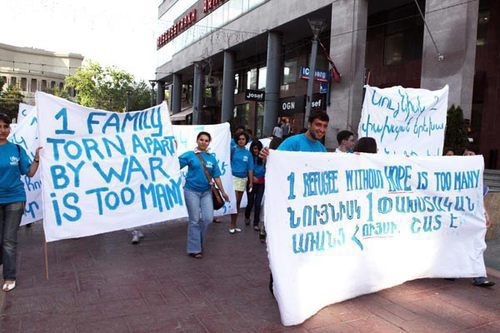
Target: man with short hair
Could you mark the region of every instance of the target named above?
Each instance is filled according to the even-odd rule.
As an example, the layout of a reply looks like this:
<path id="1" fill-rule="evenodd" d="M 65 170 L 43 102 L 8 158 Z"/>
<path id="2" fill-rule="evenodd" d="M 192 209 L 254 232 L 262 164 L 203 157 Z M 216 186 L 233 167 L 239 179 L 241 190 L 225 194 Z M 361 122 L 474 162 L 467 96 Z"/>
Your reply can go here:
<path id="1" fill-rule="evenodd" d="M 340 131 L 337 135 L 337 140 L 339 145 L 335 151 L 335 152 L 342 153 L 349 153 L 353 150 L 355 143 L 354 135 L 351 131 L 347 130 L 342 130 L 344 131 Z"/>

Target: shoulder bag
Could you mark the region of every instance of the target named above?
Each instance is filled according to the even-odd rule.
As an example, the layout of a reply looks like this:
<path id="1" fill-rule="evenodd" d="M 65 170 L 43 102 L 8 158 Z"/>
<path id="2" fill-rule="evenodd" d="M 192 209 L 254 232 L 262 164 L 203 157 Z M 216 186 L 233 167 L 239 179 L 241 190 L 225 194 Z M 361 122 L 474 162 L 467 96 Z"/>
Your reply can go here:
<path id="1" fill-rule="evenodd" d="M 196 155 L 199 159 L 204 169 L 205 174 L 209 183 L 211 186 L 212 194 L 212 198 L 214 210 L 218 210 L 224 206 L 224 200 L 221 193 L 220 189 L 216 188 L 215 181 L 212 181 L 212 178 L 209 173 L 207 169 L 204 161 L 200 153 L 196 153 Z"/>

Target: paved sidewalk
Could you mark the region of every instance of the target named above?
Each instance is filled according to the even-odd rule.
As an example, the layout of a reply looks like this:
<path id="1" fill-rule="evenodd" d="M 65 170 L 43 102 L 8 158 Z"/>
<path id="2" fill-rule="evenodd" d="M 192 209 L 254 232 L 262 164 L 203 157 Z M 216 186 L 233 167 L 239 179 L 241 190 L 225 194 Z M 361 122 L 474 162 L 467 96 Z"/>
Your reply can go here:
<path id="1" fill-rule="evenodd" d="M 18 287 L 10 293 L 0 295 L 0 332 L 242 332 L 500 332 L 500 285 L 490 289 L 473 287 L 468 279 L 449 281 L 441 279 L 425 279 L 408 282 L 400 286 L 326 307 L 302 325 L 288 328 L 281 325 L 278 307 L 267 288 L 269 274 L 266 249 L 258 240 L 257 232 L 247 226 L 241 234 L 231 235 L 227 232 L 228 218 L 224 218 L 223 223 L 211 225 L 205 257 L 200 260 L 185 256 L 186 223 L 159 224 L 142 228 L 146 236 L 140 244 L 135 246 L 130 244 L 130 233 L 123 231 L 75 240 L 68 240 L 48 244 L 50 280 L 45 279 L 42 230 L 39 224 L 29 229 L 23 228 L 19 231 Z M 492 277 L 498 284 L 500 279 Z"/>

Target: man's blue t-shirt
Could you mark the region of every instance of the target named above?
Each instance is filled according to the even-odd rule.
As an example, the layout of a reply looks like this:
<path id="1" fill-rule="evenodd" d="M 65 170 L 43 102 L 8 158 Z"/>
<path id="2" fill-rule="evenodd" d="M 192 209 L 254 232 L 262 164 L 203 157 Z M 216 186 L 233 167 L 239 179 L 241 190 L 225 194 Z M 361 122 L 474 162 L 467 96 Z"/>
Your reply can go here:
<path id="1" fill-rule="evenodd" d="M 192 191 L 203 192 L 210 190 L 211 186 L 207 178 L 202 164 L 194 151 L 187 151 L 179 157 L 180 167 L 181 169 L 188 165 L 188 171 L 185 178 L 185 188 Z M 201 155 L 205 163 L 207 169 L 212 178 L 220 177 L 221 173 L 214 155 L 204 152 L 200 152 Z"/>
<path id="2" fill-rule="evenodd" d="M 311 140 L 304 134 L 299 134 L 288 138 L 282 142 L 279 146 L 277 150 L 284 151 L 309 152 L 327 152 L 326 147 L 319 141 L 315 140 Z"/>
<path id="3" fill-rule="evenodd" d="M 7 143 L 0 145 L 0 203 L 10 203 L 26 201 L 26 195 L 23 183 L 20 177 L 28 173 L 31 163 L 27 154 L 23 148 L 12 143 L 8 142 Z"/>
<path id="4" fill-rule="evenodd" d="M 232 152 L 231 161 L 232 175 L 237 177 L 244 178 L 248 177 L 248 171 L 254 169 L 253 157 L 249 151 L 244 147 L 242 148 L 238 147 Z"/>

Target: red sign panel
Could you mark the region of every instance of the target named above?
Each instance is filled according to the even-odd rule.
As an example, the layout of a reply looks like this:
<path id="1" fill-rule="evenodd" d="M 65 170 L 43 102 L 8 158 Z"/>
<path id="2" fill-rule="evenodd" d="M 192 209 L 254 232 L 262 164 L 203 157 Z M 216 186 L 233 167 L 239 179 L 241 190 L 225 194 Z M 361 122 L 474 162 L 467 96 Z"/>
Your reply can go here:
<path id="1" fill-rule="evenodd" d="M 196 9 L 193 9 L 185 15 L 176 22 L 173 25 L 157 38 L 157 49 L 159 49 L 176 37 L 185 30 L 196 22 L 197 17 L 197 13 Z"/>

